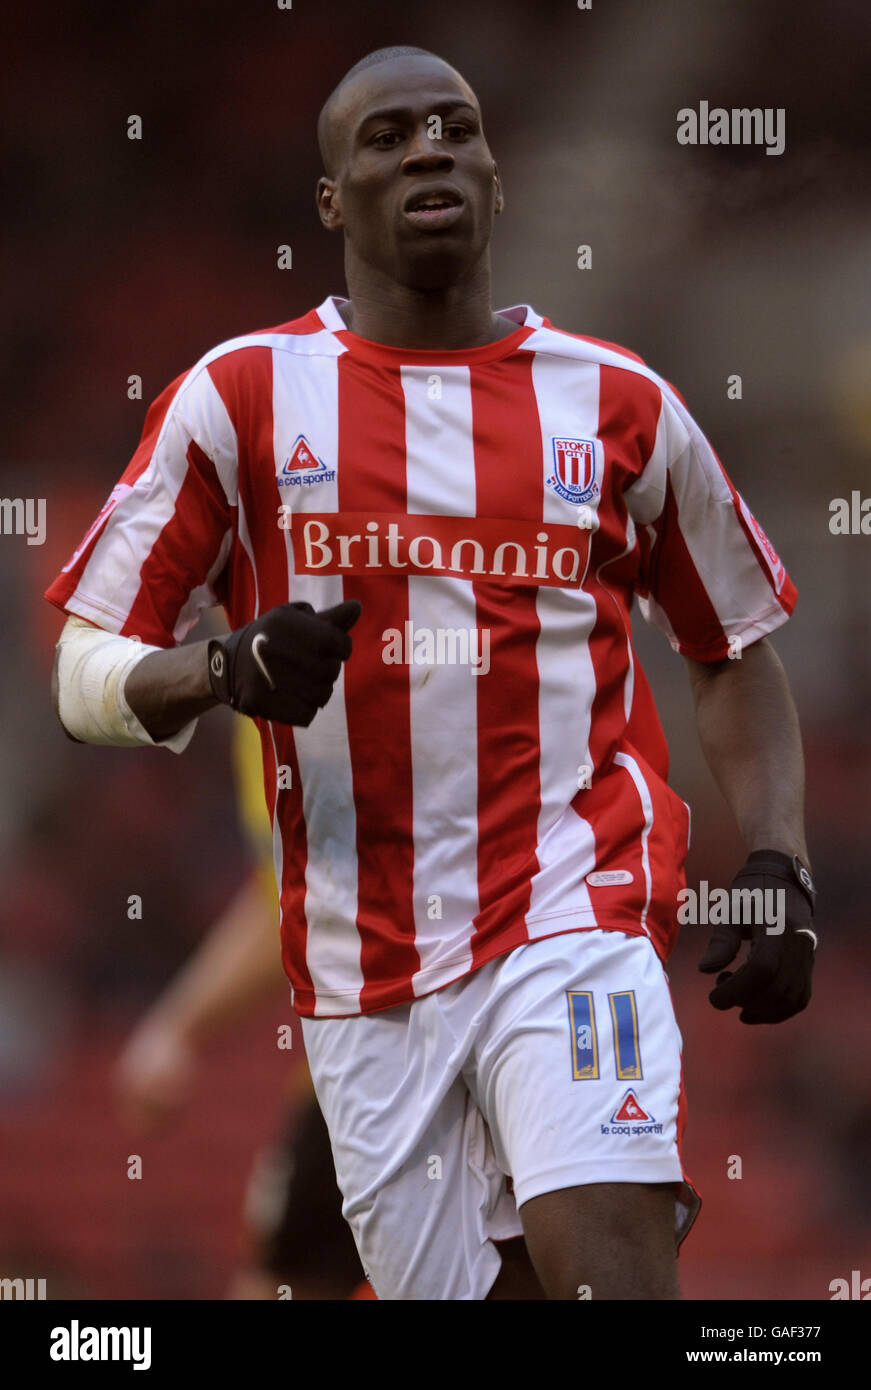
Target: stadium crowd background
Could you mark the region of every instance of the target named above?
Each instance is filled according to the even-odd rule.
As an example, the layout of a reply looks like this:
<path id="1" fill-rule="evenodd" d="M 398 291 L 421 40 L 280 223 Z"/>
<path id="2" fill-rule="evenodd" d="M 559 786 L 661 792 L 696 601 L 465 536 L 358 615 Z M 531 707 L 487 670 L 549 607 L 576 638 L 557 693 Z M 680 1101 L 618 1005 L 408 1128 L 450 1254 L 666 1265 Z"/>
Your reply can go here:
<path id="1" fill-rule="evenodd" d="M 871 1011 L 868 1007 L 870 538 L 829 533 L 829 500 L 869 486 L 871 338 L 867 254 L 871 151 L 860 111 L 871 20 L 860 1 L 624 0 L 580 11 L 571 3 L 313 4 L 75 3 L 10 10 L 2 126 L 4 279 L 2 496 L 47 499 L 45 545 L 0 535 L 3 769 L 0 817 L 0 1275 L 47 1277 L 50 1297 L 222 1298 L 241 1248 L 241 1199 L 253 1151 L 272 1135 L 290 1079 L 275 1029 L 293 1017 L 285 994 L 211 1050 L 191 1108 L 171 1131 L 137 1143 L 117 1125 L 107 1078 L 129 1029 L 244 878 L 248 863 L 233 804 L 225 711 L 206 717 L 185 755 L 78 747 L 64 739 L 49 706 L 49 670 L 61 618 L 41 597 L 130 458 L 150 399 L 208 348 L 238 332 L 282 322 L 343 289 L 340 240 L 322 232 L 314 212 L 316 110 L 333 84 L 366 51 L 394 41 L 429 46 L 457 65 L 477 90 L 508 198 L 493 245 L 497 305 L 528 301 L 562 327 L 626 344 L 677 385 L 786 562 L 800 594 L 796 617 L 773 638 L 792 679 L 807 741 L 809 842 L 820 891 L 822 940 L 812 1009 L 779 1028 L 748 1029 L 707 1005 L 708 980 L 695 973 L 708 930 L 686 926 L 669 970 L 684 1039 L 690 1114 L 685 1161 L 703 1196 L 702 1216 L 680 1259 L 686 1297 L 827 1299 L 831 1279 L 871 1270 Z M 638 641 L 672 746 L 672 781 L 695 813 L 687 882 L 727 885 L 744 851 L 698 752 L 684 663 L 638 619 Z M 786 108 L 786 153 L 770 158 L 760 147 L 681 147 L 675 140 L 677 110 L 709 105 Z M 279 244 L 291 244 L 293 270 L 276 269 Z M 727 399 L 727 376 L 742 375 L 743 399 Z M 142 1180 L 126 1177 L 129 1154 L 143 1156 Z M 143 401 L 127 399 L 129 375 L 142 376 Z M 127 139 L 129 115 L 142 116 L 143 140 Z M 577 269 L 578 245 L 592 246 L 592 269 Z M 142 895 L 142 920 L 127 917 L 130 895 Z M 744 1176 L 726 1176 L 736 1154 Z"/>

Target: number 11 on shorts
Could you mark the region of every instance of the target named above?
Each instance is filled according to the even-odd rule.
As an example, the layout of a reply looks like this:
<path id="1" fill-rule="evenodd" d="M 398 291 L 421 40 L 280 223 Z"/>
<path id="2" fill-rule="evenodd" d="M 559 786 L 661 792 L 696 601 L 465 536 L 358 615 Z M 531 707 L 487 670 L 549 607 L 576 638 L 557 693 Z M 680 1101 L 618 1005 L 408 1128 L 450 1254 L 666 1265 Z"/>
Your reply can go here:
<path id="1" fill-rule="evenodd" d="M 593 991 L 567 991 L 572 1048 L 572 1067 L 574 1080 L 599 1079 L 599 1051 Z M 613 1029 L 615 1071 L 618 1079 L 638 1080 L 643 1078 L 641 1062 L 637 1009 L 634 990 L 608 993 L 608 1000 Z"/>

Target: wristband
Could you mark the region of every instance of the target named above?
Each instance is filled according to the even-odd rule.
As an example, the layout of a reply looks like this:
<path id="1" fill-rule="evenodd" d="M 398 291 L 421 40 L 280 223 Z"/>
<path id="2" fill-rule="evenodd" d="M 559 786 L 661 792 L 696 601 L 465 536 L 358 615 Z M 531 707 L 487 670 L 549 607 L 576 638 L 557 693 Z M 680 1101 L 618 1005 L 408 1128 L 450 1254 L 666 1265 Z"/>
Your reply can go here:
<path id="1" fill-rule="evenodd" d="M 758 850 L 749 854 L 745 867 L 752 864 L 754 869 L 759 872 L 769 872 L 780 878 L 787 877 L 798 885 L 807 899 L 813 912 L 815 907 L 816 893 L 815 885 L 810 871 L 797 854 L 791 856 L 780 851 L 770 850 Z"/>

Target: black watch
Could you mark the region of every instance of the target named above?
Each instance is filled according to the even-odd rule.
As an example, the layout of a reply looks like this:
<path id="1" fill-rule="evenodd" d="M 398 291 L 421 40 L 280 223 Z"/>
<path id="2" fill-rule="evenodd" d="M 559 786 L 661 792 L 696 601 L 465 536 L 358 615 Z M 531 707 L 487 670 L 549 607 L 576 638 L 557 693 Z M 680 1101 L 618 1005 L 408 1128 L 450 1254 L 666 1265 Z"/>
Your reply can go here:
<path id="1" fill-rule="evenodd" d="M 812 876 L 808 868 L 796 853 L 792 858 L 793 871 L 799 883 L 809 900 L 812 910 L 815 906 L 816 890 Z"/>
<path id="2" fill-rule="evenodd" d="M 223 639 L 214 638 L 209 641 L 208 650 L 208 665 L 210 685 L 213 693 L 218 699 L 232 707 L 232 699 L 229 687 L 229 665 Z"/>

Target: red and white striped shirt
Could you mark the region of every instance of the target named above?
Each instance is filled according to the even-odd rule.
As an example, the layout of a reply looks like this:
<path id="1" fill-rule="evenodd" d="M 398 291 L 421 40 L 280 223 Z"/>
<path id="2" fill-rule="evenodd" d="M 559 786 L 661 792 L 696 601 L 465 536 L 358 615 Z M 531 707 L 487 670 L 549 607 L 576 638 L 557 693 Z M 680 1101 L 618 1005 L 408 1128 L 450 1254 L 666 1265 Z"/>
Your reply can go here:
<path id="1" fill-rule="evenodd" d="M 348 332 L 332 297 L 301 319 L 221 344 L 166 389 L 149 410 L 140 446 L 99 517 L 46 595 L 57 606 L 109 630 L 165 647 L 181 642 L 205 607 L 222 603 L 233 629 L 287 600 L 307 600 L 318 610 L 353 597 L 363 604 L 348 660 L 329 701 L 307 730 L 258 720 L 281 903 L 283 956 L 300 1014 L 334 1017 L 381 1009 L 427 994 L 529 939 L 596 927 L 648 935 L 664 960 L 673 946 L 689 823 L 688 807 L 667 784 L 667 750 L 648 684 L 632 652 L 630 614 L 633 593 L 680 653 L 714 661 L 777 628 L 791 613 L 797 594 L 780 561 L 676 392 L 631 352 L 558 330 L 526 305 L 500 311 L 519 325 L 499 342 L 463 351 L 415 351 L 376 344 Z"/>

